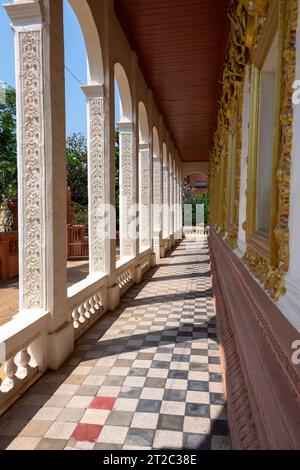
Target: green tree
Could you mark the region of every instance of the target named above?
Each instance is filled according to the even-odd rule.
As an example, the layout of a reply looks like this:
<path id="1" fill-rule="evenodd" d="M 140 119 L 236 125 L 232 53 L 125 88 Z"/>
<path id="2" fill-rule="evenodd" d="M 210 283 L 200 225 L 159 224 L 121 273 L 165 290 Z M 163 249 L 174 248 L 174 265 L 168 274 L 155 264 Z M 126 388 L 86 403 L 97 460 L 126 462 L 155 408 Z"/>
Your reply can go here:
<path id="1" fill-rule="evenodd" d="M 88 206 L 88 181 L 87 158 L 87 144 L 86 137 L 80 133 L 73 133 L 67 138 L 66 145 L 67 167 L 68 185 L 71 189 L 73 202 L 82 206 Z"/>
<path id="2" fill-rule="evenodd" d="M 17 155 L 16 132 L 16 94 L 14 89 L 8 86 L 6 89 L 2 90 L 4 99 L 0 101 L 0 206 L 6 201 L 13 199 L 17 197 Z"/>
<path id="3" fill-rule="evenodd" d="M 193 207 L 192 212 L 192 222 L 194 226 L 196 223 L 196 206 L 204 203 L 204 222 L 206 226 L 209 221 L 209 206 L 210 200 L 209 193 L 207 192 L 201 194 L 197 194 L 193 185 L 189 183 L 186 179 L 183 184 L 183 204 L 192 204 Z"/>

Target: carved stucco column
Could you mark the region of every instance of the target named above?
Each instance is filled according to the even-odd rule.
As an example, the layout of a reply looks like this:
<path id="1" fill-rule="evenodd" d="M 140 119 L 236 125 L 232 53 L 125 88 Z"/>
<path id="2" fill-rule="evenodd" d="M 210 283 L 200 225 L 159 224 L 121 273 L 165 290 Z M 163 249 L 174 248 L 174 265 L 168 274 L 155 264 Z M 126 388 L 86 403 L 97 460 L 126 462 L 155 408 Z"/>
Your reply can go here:
<path id="1" fill-rule="evenodd" d="M 74 339 L 73 327 L 69 320 L 67 305 L 66 244 L 66 191 L 65 123 L 63 24 L 62 1 L 51 2 L 25 1 L 5 5 L 6 10 L 12 21 L 15 45 L 17 120 L 19 228 L 19 308 L 22 314 L 30 315 L 32 309 L 50 313 L 48 343 L 33 348 L 39 359 L 44 356 L 43 362 L 52 368 L 57 368 L 72 351 Z M 46 359 L 46 349 L 49 353 Z"/>
<path id="2" fill-rule="evenodd" d="M 119 133 L 120 170 L 120 257 L 133 256 L 137 256 L 136 231 L 136 203 L 137 199 L 136 188 L 136 167 L 137 169 L 136 155 L 134 151 L 134 142 L 135 136 L 133 127 L 133 123 L 124 123 L 118 123 Z"/>
<path id="3" fill-rule="evenodd" d="M 169 177 L 169 233 L 172 246 L 174 243 L 174 190 L 173 185 L 174 187 L 173 172 L 173 168 L 172 159 L 170 160 Z"/>
<path id="4" fill-rule="evenodd" d="M 107 234 L 107 222 L 105 218 L 106 195 L 105 184 L 105 156 L 104 133 L 104 123 L 105 115 L 103 86 L 99 85 L 89 85 L 81 87 L 86 97 L 87 103 L 88 133 L 88 192 L 89 196 L 88 200 L 89 206 L 89 255 L 90 273 L 98 272 L 103 273 L 107 272 L 106 250 Z"/>
<path id="5" fill-rule="evenodd" d="M 153 209 L 152 207 L 153 215 L 153 249 L 156 258 L 156 262 L 158 262 L 163 254 L 161 251 L 162 245 L 162 215 L 163 193 L 163 183 L 162 162 L 160 156 L 154 156 L 153 159 Z"/>
<path id="6" fill-rule="evenodd" d="M 182 201 L 182 179 L 181 172 L 179 169 L 178 174 L 178 201 L 177 199 L 178 205 L 177 211 L 178 213 L 178 236 L 180 240 L 182 237 L 182 233 L 183 217 L 182 210 L 183 206 Z"/>
<path id="7" fill-rule="evenodd" d="M 43 23 L 41 10 L 39 2 L 21 5 L 16 3 L 6 7 L 8 13 L 11 19 L 14 33 L 16 58 L 17 130 L 18 157 L 19 243 L 19 280 L 20 310 L 46 307 L 45 286 L 45 255 L 42 248 L 45 244 L 45 213 L 44 209 L 45 195 L 45 182 L 44 177 L 46 152 L 43 144 L 45 131 L 43 118 L 44 110 L 43 95 L 44 91 L 43 80 Z"/>
<path id="8" fill-rule="evenodd" d="M 178 222 L 178 190 L 176 173 L 177 171 L 175 166 L 173 178 L 173 191 L 174 211 L 174 239 L 177 240 Z"/>
<path id="9" fill-rule="evenodd" d="M 169 224 L 170 220 L 169 211 L 170 207 L 169 206 L 169 200 L 170 196 L 169 187 L 169 170 L 167 164 L 167 162 L 164 162 L 163 165 L 163 237 L 164 239 L 169 238 Z"/>
<path id="10" fill-rule="evenodd" d="M 149 248 L 151 244 L 151 175 L 151 169 L 150 165 L 151 161 L 150 154 L 150 144 L 139 144 L 139 180 L 140 186 L 139 195 L 140 221 L 139 225 L 140 229 L 140 248 Z"/>

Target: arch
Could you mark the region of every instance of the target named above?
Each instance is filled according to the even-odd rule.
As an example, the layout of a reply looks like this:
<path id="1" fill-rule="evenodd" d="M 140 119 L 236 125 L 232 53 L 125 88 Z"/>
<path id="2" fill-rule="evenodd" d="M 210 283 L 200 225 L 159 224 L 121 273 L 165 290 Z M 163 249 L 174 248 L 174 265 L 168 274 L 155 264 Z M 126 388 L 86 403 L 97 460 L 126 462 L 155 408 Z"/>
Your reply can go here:
<path id="1" fill-rule="evenodd" d="M 126 73 L 124 69 L 120 63 L 116 63 L 114 67 L 115 80 L 117 84 L 119 90 L 120 110 L 120 122 L 132 122 L 133 118 L 132 107 L 132 100 L 129 83 Z"/>
<path id="2" fill-rule="evenodd" d="M 202 173 L 207 176 L 208 176 L 209 172 L 209 162 L 183 162 L 181 166 L 182 172 L 182 178 L 183 180 L 189 175 L 193 173 Z"/>
<path id="3" fill-rule="evenodd" d="M 158 132 L 155 126 L 153 128 L 153 156 L 155 157 L 159 157 L 160 155 L 160 146 L 159 141 Z"/>
<path id="4" fill-rule="evenodd" d="M 192 172 L 186 175 L 186 177 L 193 177 L 193 179 L 202 180 L 207 180 L 208 178 L 208 176 L 204 173 L 199 171 L 197 172 Z"/>
<path id="5" fill-rule="evenodd" d="M 149 128 L 147 112 L 145 106 L 143 102 L 139 102 L 138 106 L 139 126 L 139 143 L 142 144 L 148 144 L 150 139 Z"/>
<path id="6" fill-rule="evenodd" d="M 102 53 L 99 34 L 92 14 L 89 6 L 86 0 L 68 0 L 69 3 L 76 15 L 81 28 L 85 43 L 87 53 L 88 73 L 88 84 L 104 84 L 104 73 Z"/>

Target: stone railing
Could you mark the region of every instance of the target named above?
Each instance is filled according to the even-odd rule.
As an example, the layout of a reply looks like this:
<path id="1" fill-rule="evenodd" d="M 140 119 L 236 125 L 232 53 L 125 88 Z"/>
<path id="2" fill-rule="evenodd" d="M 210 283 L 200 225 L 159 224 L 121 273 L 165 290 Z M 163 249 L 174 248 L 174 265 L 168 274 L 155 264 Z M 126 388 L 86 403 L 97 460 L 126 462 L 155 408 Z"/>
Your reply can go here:
<path id="1" fill-rule="evenodd" d="M 131 257 L 125 260 L 121 260 L 117 261 L 117 284 L 119 285 L 120 291 L 120 296 L 123 296 L 127 291 L 134 283 L 135 275 L 134 277 L 135 263 L 135 258 Z"/>
<path id="2" fill-rule="evenodd" d="M 171 242 L 170 238 L 163 238 L 161 244 L 161 257 L 165 257 L 167 253 L 171 248 Z"/>
<path id="3" fill-rule="evenodd" d="M 0 235 L 0 282 L 6 281 L 18 275 L 18 232 L 2 232 Z"/>
<path id="4" fill-rule="evenodd" d="M 150 268 L 151 266 L 151 261 L 150 256 L 151 256 L 150 252 L 145 254 L 140 255 L 139 263 L 141 270 L 143 276 Z"/>
<path id="5" fill-rule="evenodd" d="M 50 367 L 55 370 L 57 366 L 51 350 L 47 349 L 55 334 L 51 330 L 50 314 L 39 310 L 27 310 L 26 313 L 19 313 L 8 323 L 0 327 L 0 415 L 16 400 Z M 77 339 L 91 327 L 100 317 L 106 313 L 109 307 L 109 286 L 108 275 L 94 273 L 88 276 L 83 280 L 68 288 L 67 295 L 66 311 L 69 312 L 68 322 L 71 332 L 70 341 Z M 137 256 L 117 261 L 115 276 L 117 286 L 122 297 L 135 283 L 140 283 L 143 276 L 151 267 L 152 251 L 148 248 Z M 73 344 L 65 346 L 67 350 L 70 345 L 72 351 Z M 72 325 L 74 332 L 73 336 Z"/>
<path id="6" fill-rule="evenodd" d="M 26 314 L 18 314 L 9 322 L 0 328 L 0 415 L 44 372 L 46 368 L 45 353 L 46 335 L 48 327 L 48 322 L 49 314 L 38 311 L 32 311 L 29 316 L 27 310 Z"/>
<path id="7" fill-rule="evenodd" d="M 188 240 L 193 240 L 200 239 L 205 235 L 206 231 L 206 229 L 204 225 L 200 225 L 202 226 L 184 226 L 183 229 L 184 238 Z"/>
<path id="8" fill-rule="evenodd" d="M 106 304 L 107 276 L 90 275 L 85 279 L 74 285 L 68 288 L 68 301 L 69 305 L 70 319 L 73 323 L 75 334 L 75 339 L 82 335 L 86 330 L 106 312 L 107 308 Z"/>

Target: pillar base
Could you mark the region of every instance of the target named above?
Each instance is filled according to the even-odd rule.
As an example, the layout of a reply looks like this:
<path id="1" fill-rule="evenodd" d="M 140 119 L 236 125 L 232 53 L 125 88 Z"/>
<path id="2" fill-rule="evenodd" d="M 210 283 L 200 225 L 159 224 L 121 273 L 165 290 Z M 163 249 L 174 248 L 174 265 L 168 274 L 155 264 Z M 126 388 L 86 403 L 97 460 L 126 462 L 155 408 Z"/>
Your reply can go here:
<path id="1" fill-rule="evenodd" d="M 137 283 L 137 285 L 141 283 L 143 276 L 142 269 L 140 265 L 139 265 L 135 267 L 134 274 L 134 281 L 136 285 Z"/>
<path id="2" fill-rule="evenodd" d="M 107 289 L 107 307 L 109 311 L 112 311 L 116 309 L 120 303 L 120 289 L 118 284 L 115 284 Z"/>
<path id="3" fill-rule="evenodd" d="M 150 264 L 151 268 L 155 268 L 157 265 L 157 261 L 156 254 L 155 252 L 151 253 L 150 262 Z"/>
<path id="4" fill-rule="evenodd" d="M 65 361 L 72 353 L 74 349 L 74 329 L 73 325 L 70 321 L 61 328 L 55 332 L 48 335 L 47 350 L 48 348 L 48 365 L 51 370 L 57 370 Z"/>

